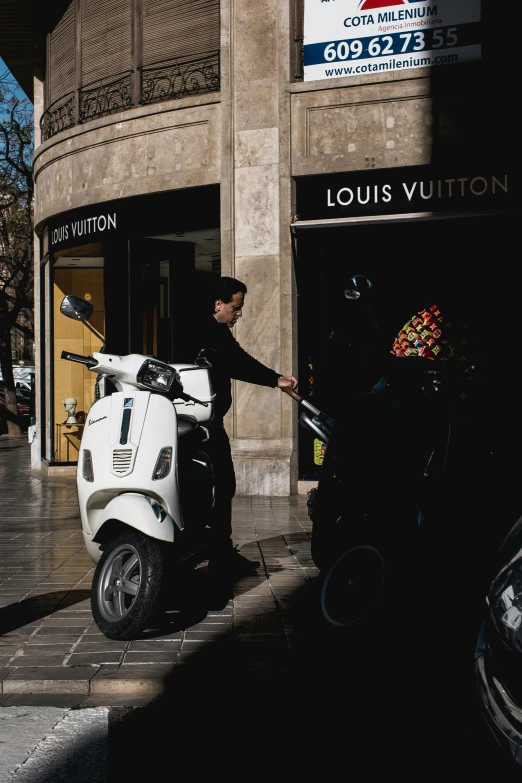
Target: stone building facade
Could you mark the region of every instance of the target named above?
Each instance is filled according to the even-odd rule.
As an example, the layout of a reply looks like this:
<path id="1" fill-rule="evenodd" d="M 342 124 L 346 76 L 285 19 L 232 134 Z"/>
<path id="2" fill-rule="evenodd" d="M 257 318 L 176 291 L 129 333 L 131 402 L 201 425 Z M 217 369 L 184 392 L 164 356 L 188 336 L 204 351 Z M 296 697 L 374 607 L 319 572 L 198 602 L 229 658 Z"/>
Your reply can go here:
<path id="1" fill-rule="evenodd" d="M 73 391 L 87 406 L 93 383 L 58 369 L 61 347 L 97 349 L 88 337 L 60 324 L 57 309 L 59 294 L 89 292 L 99 313 L 98 329 L 113 335 L 122 352 L 139 344 L 150 315 L 138 294 L 152 237 L 161 280 L 170 276 L 171 308 L 191 294 L 176 277 L 177 257 L 193 263 L 204 241 L 213 247 L 212 257 L 201 252 L 200 268 L 241 279 L 249 286 L 244 315 L 234 332 L 244 348 L 279 372 L 298 375 L 302 392 L 335 409 L 339 395 L 351 387 L 342 341 L 333 351 L 331 337 L 343 315 L 343 280 L 348 274 L 367 273 L 388 293 L 387 310 L 402 282 L 459 269 L 461 279 L 471 276 L 496 252 L 499 231 L 507 242 L 517 229 L 517 164 L 512 155 L 512 102 L 501 72 L 509 61 L 499 42 L 503 23 L 491 2 L 482 2 L 482 54 L 479 60 L 441 67 L 411 67 L 317 80 L 302 80 L 303 13 L 315 0 L 210 0 L 218 17 L 218 57 L 204 89 L 172 91 L 150 102 L 136 100 L 137 77 L 147 75 L 141 56 L 148 16 L 162 4 L 147 0 L 120 0 L 128 11 L 129 85 L 109 111 L 87 113 L 81 122 L 51 100 L 49 67 L 60 35 L 75 34 L 76 79 L 72 98 L 81 109 L 82 83 L 78 76 L 78 28 L 64 26 L 65 13 L 83 14 L 83 67 L 92 42 L 85 34 L 103 35 L 89 15 L 99 13 L 92 2 L 57 3 L 46 30 L 45 58 L 35 66 L 33 94 L 37 138 L 34 158 L 35 202 L 36 323 L 40 325 L 37 353 L 37 434 L 32 446 L 33 468 L 56 472 L 73 472 L 75 445 L 60 426 L 62 399 Z M 304 491 L 316 480 L 321 462 L 320 446 L 298 424 L 297 405 L 278 391 L 235 382 L 234 401 L 228 420 L 240 494 L 285 496 Z M 171 13 L 183 13 L 183 1 L 171 0 Z M 382 196 L 400 190 L 402 198 L 386 202 Z M 397 313 L 399 326 L 411 313 Z M 119 311 L 126 326 L 114 322 Z M 177 247 L 171 257 L 166 243 Z M 134 327 L 137 340 L 127 339 Z"/>

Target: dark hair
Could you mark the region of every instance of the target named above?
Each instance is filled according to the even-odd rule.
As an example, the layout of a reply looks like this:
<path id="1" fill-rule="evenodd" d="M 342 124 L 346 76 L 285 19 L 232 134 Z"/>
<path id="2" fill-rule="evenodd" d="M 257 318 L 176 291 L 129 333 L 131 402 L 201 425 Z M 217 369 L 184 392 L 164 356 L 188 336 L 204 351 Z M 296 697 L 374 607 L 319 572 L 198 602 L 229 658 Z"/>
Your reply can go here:
<path id="1" fill-rule="evenodd" d="M 216 301 L 220 300 L 225 304 L 230 302 L 235 294 L 239 292 L 246 294 L 247 292 L 247 288 L 245 284 L 237 279 L 230 277 L 223 276 L 215 280 L 213 284 L 212 299 L 212 306 L 214 307 Z"/>

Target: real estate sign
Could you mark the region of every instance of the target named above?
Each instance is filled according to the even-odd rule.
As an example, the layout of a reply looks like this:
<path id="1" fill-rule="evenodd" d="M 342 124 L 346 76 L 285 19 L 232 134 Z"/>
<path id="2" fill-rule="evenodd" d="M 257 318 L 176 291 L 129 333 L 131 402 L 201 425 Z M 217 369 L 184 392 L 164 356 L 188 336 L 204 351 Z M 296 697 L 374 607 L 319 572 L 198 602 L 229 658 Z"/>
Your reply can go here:
<path id="1" fill-rule="evenodd" d="M 365 75 L 382 72 L 450 64 L 481 59 L 481 42 L 480 31 L 481 7 L 480 0 L 440 0 L 434 3 L 427 0 L 305 0 L 304 35 L 304 81 Z"/>

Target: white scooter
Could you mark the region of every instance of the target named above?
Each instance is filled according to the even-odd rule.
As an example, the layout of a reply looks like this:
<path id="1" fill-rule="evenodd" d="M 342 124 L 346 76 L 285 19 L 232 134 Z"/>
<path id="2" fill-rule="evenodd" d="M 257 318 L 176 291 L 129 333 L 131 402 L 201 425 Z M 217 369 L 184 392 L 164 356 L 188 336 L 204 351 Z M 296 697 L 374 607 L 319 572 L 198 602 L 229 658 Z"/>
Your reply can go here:
<path id="1" fill-rule="evenodd" d="M 98 375 L 98 380 L 109 379 L 118 391 L 94 401 L 87 415 L 78 458 L 77 484 L 83 536 L 88 553 L 96 565 L 91 594 L 92 611 L 96 624 L 107 638 L 119 640 L 133 640 L 146 628 L 161 607 L 164 594 L 182 564 L 194 565 L 203 559 L 213 498 L 212 468 L 203 446 L 209 434 L 204 425 L 212 416 L 214 398 L 209 373 L 210 363 L 202 356 L 200 364 L 166 364 L 153 357 L 136 354 L 121 356 L 105 353 L 103 349 L 86 356 L 63 351 L 60 358 L 83 364 Z M 94 309 L 91 303 L 78 297 L 65 296 L 60 307 L 61 313 L 82 323 L 101 339 L 88 321 Z"/>

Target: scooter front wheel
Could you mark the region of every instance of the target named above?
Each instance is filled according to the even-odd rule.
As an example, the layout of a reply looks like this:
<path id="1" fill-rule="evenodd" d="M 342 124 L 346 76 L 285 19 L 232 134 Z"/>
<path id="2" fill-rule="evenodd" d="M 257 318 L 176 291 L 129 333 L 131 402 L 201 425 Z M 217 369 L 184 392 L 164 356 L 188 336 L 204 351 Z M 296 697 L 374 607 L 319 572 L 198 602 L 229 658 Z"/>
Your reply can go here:
<path id="1" fill-rule="evenodd" d="M 101 631 L 107 638 L 124 641 L 133 639 L 143 631 L 159 607 L 165 578 L 164 556 L 161 543 L 134 531 L 130 531 L 122 534 L 112 541 L 104 551 L 97 565 L 92 583 L 91 603 L 94 620 Z"/>

